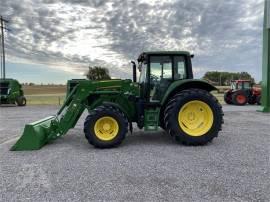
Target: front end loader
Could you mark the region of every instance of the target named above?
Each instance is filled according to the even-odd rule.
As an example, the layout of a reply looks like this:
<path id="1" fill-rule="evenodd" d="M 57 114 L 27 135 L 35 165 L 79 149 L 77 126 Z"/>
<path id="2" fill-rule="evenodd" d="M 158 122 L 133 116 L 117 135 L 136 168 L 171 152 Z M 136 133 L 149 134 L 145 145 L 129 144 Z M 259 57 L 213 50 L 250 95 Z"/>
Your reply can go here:
<path id="1" fill-rule="evenodd" d="M 161 52 L 145 52 L 140 55 L 138 59 L 138 68 L 140 72 L 139 80 L 137 83 L 136 68 L 136 63 L 132 61 L 133 67 L 133 81 L 116 79 L 112 80 L 99 81 L 85 80 L 72 80 L 68 81 L 67 90 L 67 95 L 63 105 L 55 116 L 48 117 L 42 120 L 32 123 L 26 125 L 23 134 L 10 150 L 32 150 L 39 149 L 48 143 L 66 134 L 72 128 L 74 128 L 81 115 L 86 109 L 89 113 L 85 120 L 83 130 L 87 141 L 92 145 L 98 148 L 109 148 L 117 146 L 121 144 L 129 129 L 132 133 L 132 123 L 137 123 L 138 128 L 148 131 L 157 131 L 159 127 L 163 129 L 177 141 L 186 145 L 202 145 L 207 143 L 217 136 L 222 127 L 223 119 L 223 112 L 221 106 L 216 99 L 210 92 L 217 89 L 213 86 L 201 80 L 193 79 L 193 75 L 191 61 L 192 55 L 184 51 L 165 51 Z"/>

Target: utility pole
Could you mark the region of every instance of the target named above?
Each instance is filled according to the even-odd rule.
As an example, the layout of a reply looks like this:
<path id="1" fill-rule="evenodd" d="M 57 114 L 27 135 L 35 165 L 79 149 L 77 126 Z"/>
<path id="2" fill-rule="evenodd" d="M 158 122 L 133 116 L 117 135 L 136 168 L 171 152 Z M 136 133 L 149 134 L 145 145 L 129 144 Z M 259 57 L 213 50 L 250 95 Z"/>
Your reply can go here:
<path id="1" fill-rule="evenodd" d="M 1 71 L 1 75 L 0 78 L 4 77 L 3 76 L 3 72 L 2 59 L 2 49 L 0 49 L 0 63 L 1 69 L 0 67 Z M 2 36 L 1 34 L 0 39 L 1 41 Z"/>
<path id="2" fill-rule="evenodd" d="M 4 77 L 3 76 L 3 72 L 2 61 L 2 55 L 0 55 L 0 59 L 1 73 L 1 77 L 0 78 Z"/>
<path id="3" fill-rule="evenodd" d="M 6 76 L 4 75 L 6 74 L 5 67 L 5 52 L 4 37 L 4 29 L 7 29 L 4 27 L 4 23 L 8 23 L 7 19 L 6 21 L 1 15 L 0 20 L 1 35 L 2 43 L 1 41 L 2 47 L 2 62 L 1 60 L 2 64 L 2 77 L 5 79 Z"/>
<path id="4" fill-rule="evenodd" d="M 270 112 L 270 0 L 265 0 L 264 15 L 263 34 L 263 50 L 262 79 L 262 99 L 261 101 L 262 105 L 260 110 L 258 111 L 266 112 Z"/>

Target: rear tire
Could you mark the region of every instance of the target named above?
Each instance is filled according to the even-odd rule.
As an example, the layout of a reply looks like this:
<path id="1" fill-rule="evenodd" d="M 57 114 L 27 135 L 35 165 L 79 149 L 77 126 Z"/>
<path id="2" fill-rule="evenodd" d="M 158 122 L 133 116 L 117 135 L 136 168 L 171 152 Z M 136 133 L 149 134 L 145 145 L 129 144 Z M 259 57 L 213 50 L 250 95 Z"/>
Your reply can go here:
<path id="1" fill-rule="evenodd" d="M 18 106 L 25 106 L 26 104 L 26 98 L 24 96 L 20 96 L 16 98 L 17 107 Z"/>
<path id="2" fill-rule="evenodd" d="M 257 105 L 261 105 L 261 95 L 260 95 L 256 97 L 256 101 Z"/>
<path id="3" fill-rule="evenodd" d="M 86 118 L 84 124 L 84 130 L 85 136 L 89 143 L 90 144 L 98 148 L 108 148 L 115 147 L 121 144 L 125 137 L 128 130 L 128 121 L 124 114 L 119 110 L 113 107 L 109 106 L 99 106 L 90 113 Z"/>
<path id="4" fill-rule="evenodd" d="M 232 96 L 232 100 L 234 105 L 242 106 L 247 104 L 248 100 L 247 96 L 243 93 L 241 92 L 235 92 Z"/>
<path id="5" fill-rule="evenodd" d="M 165 110 L 165 117 L 164 119 L 166 127 L 166 131 L 172 136 L 179 142 L 186 145 L 203 145 L 209 142 L 214 138 L 218 136 L 218 133 L 221 129 L 223 121 L 223 113 L 222 108 L 217 99 L 207 91 L 200 89 L 189 89 L 183 91 L 171 98 L 171 100 L 169 101 Z M 180 119 L 185 119 L 188 121 L 183 121 Z M 190 107 L 188 110 L 188 106 Z M 186 122 L 187 124 L 183 123 Z"/>
<path id="6" fill-rule="evenodd" d="M 248 101 L 248 104 L 252 105 L 256 104 L 256 98 L 251 97 Z"/>

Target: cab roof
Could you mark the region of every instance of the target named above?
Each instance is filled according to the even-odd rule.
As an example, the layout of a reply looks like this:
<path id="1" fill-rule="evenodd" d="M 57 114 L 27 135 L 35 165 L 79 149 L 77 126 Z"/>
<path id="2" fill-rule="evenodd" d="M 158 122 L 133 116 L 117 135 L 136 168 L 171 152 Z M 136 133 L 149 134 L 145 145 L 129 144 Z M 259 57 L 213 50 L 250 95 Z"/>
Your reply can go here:
<path id="1" fill-rule="evenodd" d="M 154 55 L 189 55 L 191 54 L 187 51 L 151 51 L 149 52 L 144 52 L 141 54 Z"/>
<path id="2" fill-rule="evenodd" d="M 146 57 L 148 55 L 182 55 L 191 56 L 190 52 L 186 51 L 150 51 L 148 52 L 144 52 L 139 55 L 138 60 L 139 61 L 143 61 Z"/>
<path id="3" fill-rule="evenodd" d="M 238 82 L 236 83 L 243 82 L 251 82 L 251 80 L 243 80 L 239 79 L 241 80 L 231 80 L 231 82 Z"/>

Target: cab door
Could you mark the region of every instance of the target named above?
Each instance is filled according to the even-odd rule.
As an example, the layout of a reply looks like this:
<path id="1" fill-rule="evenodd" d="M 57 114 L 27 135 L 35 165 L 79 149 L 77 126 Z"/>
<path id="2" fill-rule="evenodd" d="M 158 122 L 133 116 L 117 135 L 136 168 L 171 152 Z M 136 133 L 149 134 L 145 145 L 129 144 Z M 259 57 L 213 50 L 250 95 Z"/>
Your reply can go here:
<path id="1" fill-rule="evenodd" d="M 172 83 L 173 79 L 173 65 L 172 56 L 160 55 L 162 56 L 156 55 L 154 55 L 149 57 L 149 101 L 152 102 L 157 102 L 161 101 L 162 98 L 170 84 Z"/>

